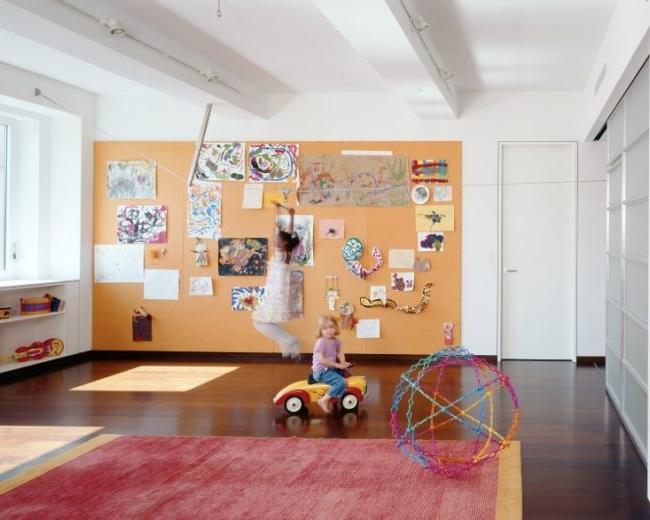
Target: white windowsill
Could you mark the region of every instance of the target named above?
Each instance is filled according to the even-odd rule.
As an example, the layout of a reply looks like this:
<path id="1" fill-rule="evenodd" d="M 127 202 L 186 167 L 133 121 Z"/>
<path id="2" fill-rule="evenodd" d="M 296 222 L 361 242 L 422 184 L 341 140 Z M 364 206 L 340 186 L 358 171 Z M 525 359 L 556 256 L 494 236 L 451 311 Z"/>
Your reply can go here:
<path id="1" fill-rule="evenodd" d="M 25 288 L 34 288 L 54 286 L 62 285 L 80 281 L 77 279 L 40 279 L 38 280 L 10 280 L 0 281 L 0 291 L 6 291 Z"/>

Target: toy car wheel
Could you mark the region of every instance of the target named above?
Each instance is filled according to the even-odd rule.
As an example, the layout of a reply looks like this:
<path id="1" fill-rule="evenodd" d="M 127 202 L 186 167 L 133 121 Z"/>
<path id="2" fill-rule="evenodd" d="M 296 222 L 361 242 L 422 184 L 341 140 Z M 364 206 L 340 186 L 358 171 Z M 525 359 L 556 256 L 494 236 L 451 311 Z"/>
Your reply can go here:
<path id="1" fill-rule="evenodd" d="M 284 407 L 287 412 L 294 414 L 300 412 L 303 408 L 304 404 L 301 398 L 296 396 L 290 396 L 284 403 Z"/>
<path id="2" fill-rule="evenodd" d="M 349 393 L 345 394 L 341 400 L 341 404 L 342 408 L 349 411 L 357 408 L 359 401 L 356 395 Z"/>

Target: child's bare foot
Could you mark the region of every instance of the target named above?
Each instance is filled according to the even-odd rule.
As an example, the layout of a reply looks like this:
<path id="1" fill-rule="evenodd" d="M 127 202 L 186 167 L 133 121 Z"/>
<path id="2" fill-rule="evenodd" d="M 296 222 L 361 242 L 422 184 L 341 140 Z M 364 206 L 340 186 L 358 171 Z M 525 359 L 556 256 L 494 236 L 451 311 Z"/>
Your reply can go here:
<path id="1" fill-rule="evenodd" d="M 317 402 L 322 409 L 328 414 L 331 412 L 330 401 L 328 396 L 325 396 L 320 399 Z"/>

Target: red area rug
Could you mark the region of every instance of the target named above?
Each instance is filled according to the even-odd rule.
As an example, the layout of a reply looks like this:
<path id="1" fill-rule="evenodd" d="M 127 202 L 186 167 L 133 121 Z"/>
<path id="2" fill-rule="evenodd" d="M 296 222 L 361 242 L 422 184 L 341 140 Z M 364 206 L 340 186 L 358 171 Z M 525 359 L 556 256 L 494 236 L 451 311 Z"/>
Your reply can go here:
<path id="1" fill-rule="evenodd" d="M 521 518 L 521 490 L 518 443 L 514 443 L 502 455 L 501 464 L 507 463 L 511 469 L 504 471 L 496 460 L 482 465 L 473 473 L 459 480 L 450 480 L 430 474 L 402 455 L 391 440 L 316 439 L 293 438 L 147 437 L 119 437 L 86 452 L 33 478 L 24 476 L 20 484 L 0 483 L 0 503 L 0 516 L 4 519 L 231 519 L 438 519 Z"/>

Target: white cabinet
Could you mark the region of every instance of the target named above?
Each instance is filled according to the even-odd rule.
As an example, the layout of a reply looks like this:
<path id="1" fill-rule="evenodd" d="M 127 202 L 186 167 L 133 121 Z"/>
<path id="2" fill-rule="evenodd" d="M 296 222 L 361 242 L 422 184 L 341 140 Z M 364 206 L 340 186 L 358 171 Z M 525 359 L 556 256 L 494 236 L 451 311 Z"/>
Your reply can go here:
<path id="1" fill-rule="evenodd" d="M 79 282 L 75 280 L 35 280 L 16 282 L 0 282 L 0 307 L 12 307 L 12 317 L 0 320 L 0 357 L 3 361 L 0 365 L 0 373 L 78 353 L 79 349 Z M 34 342 L 43 341 L 50 338 L 57 338 L 62 340 L 64 344 L 63 352 L 57 356 L 23 362 L 11 361 L 11 356 L 19 346 L 28 346 Z M 33 298 L 42 297 L 46 292 L 65 301 L 64 309 L 60 312 L 25 316 L 20 316 L 20 298 Z"/>

